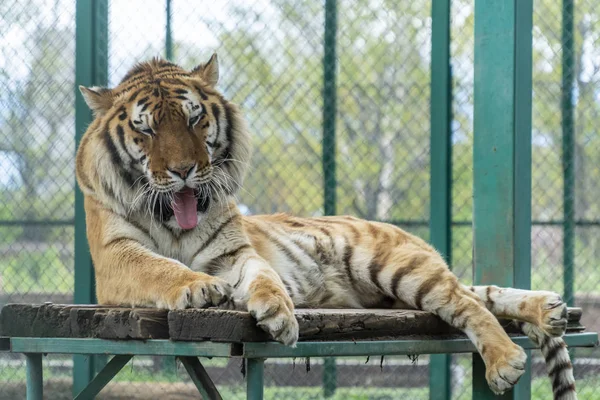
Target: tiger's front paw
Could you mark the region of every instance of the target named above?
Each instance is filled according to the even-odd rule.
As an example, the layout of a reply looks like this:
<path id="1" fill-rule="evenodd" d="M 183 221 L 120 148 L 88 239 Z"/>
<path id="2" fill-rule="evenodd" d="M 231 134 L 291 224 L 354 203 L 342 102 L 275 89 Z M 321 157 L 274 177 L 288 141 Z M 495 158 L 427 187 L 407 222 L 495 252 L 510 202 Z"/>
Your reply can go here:
<path id="1" fill-rule="evenodd" d="M 247 306 L 250 313 L 257 321 L 257 325 L 270 334 L 273 339 L 286 345 L 295 346 L 299 336 L 299 328 L 298 323 L 294 315 L 294 309 L 292 301 L 285 291 L 270 282 L 255 285 L 256 290 L 250 295 Z"/>
<path id="2" fill-rule="evenodd" d="M 189 308 L 190 307 L 203 308 L 211 306 L 218 306 L 228 301 L 232 293 L 232 289 L 230 285 L 222 279 L 204 274 L 196 273 L 194 277 L 184 284 L 173 288 L 165 293 L 162 299 L 157 302 L 157 307 L 172 310 Z"/>

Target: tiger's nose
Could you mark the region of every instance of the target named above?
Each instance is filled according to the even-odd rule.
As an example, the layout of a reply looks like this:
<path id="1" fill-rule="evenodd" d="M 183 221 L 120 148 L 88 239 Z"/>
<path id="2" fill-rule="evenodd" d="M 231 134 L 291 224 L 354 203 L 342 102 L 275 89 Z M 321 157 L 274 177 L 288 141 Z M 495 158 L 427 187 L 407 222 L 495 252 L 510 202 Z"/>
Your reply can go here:
<path id="1" fill-rule="evenodd" d="M 186 179 L 194 168 L 196 164 L 189 164 L 187 165 L 182 165 L 174 167 L 169 167 L 168 170 L 173 173 L 179 175 L 182 179 Z"/>

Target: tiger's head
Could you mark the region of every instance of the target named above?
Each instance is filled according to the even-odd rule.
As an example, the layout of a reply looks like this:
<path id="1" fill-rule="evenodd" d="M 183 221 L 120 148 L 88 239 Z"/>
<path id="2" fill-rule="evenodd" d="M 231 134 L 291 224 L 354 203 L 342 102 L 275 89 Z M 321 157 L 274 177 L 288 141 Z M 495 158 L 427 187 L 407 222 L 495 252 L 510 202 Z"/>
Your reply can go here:
<path id="1" fill-rule="evenodd" d="M 219 77 L 218 59 L 215 53 L 208 62 L 188 71 L 168 61 L 156 59 L 137 65 L 129 71 L 116 88 L 80 87 L 80 91 L 95 117 L 81 141 L 76 164 L 78 181 L 84 193 L 93 196 L 121 213 L 150 210 L 153 216 L 166 223 L 173 217 L 181 229 L 192 229 L 198 224 L 197 213 L 207 209 L 209 202 L 235 193 L 242 181 L 250 155 L 250 140 L 245 124 L 237 107 L 226 100 L 215 88 Z"/>

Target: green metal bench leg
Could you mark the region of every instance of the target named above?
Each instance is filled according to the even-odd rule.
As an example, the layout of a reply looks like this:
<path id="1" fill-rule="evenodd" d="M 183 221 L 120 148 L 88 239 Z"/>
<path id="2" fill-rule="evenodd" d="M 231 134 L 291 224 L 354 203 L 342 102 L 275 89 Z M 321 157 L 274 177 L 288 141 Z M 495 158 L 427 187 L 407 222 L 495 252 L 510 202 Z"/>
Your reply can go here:
<path id="1" fill-rule="evenodd" d="M 93 399 L 114 377 L 127 363 L 133 356 L 131 355 L 115 355 L 92 380 L 75 398 L 75 400 L 82 400 Z"/>
<path id="2" fill-rule="evenodd" d="M 248 358 L 247 361 L 247 377 L 246 375 L 247 383 L 247 400 L 263 400 L 264 384 L 264 358 Z"/>
<path id="3" fill-rule="evenodd" d="M 186 369 L 192 380 L 201 394 L 203 399 L 218 400 L 222 400 L 222 397 L 205 369 L 202 365 L 197 357 L 189 356 L 181 356 L 183 357 L 178 357 Z"/>
<path id="4" fill-rule="evenodd" d="M 42 354 L 36 353 L 25 353 L 26 361 L 26 396 L 27 400 L 43 400 L 43 379 L 42 358 Z"/>

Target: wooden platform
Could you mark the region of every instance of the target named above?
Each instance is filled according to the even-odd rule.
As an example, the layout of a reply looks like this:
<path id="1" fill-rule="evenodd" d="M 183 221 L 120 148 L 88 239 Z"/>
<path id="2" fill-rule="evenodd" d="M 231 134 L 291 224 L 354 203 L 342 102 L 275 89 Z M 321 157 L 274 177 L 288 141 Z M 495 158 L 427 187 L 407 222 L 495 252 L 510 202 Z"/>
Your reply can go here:
<path id="1" fill-rule="evenodd" d="M 256 326 L 255 320 L 247 312 L 213 309 L 192 309 L 172 311 L 143 308 L 108 307 L 96 305 L 76 305 L 46 304 L 42 305 L 8 304 L 0 311 L 0 336 L 11 337 L 97 338 L 123 340 L 170 339 L 176 341 L 205 341 L 236 343 L 245 342 L 262 342 L 270 340 L 267 334 Z M 298 309 L 295 314 L 299 324 L 301 341 L 384 340 L 442 338 L 456 338 L 465 336 L 428 312 L 408 310 L 372 309 L 361 310 L 351 309 Z M 568 333 L 582 332 L 586 329 L 580 325 L 581 308 L 569 308 Z M 507 321 L 501 321 L 508 333 L 521 333 L 515 325 Z"/>

